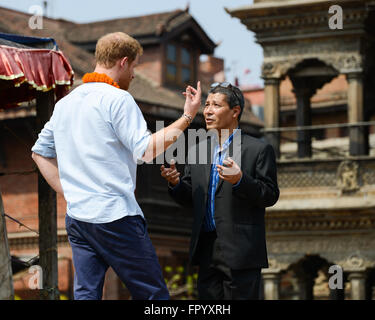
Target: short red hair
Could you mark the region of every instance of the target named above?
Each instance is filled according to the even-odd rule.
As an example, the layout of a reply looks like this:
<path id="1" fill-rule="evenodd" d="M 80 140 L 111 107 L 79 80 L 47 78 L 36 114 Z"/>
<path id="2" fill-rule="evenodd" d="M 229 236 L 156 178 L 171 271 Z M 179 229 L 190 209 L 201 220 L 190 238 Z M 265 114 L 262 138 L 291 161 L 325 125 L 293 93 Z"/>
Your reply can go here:
<path id="1" fill-rule="evenodd" d="M 103 36 L 98 40 L 96 47 L 95 56 L 97 64 L 101 65 L 107 68 L 112 68 L 117 61 L 127 56 L 130 62 L 134 61 L 137 55 L 142 55 L 143 49 L 139 42 L 135 39 L 127 34 L 122 32 L 116 32 L 114 33 L 110 33 Z"/>

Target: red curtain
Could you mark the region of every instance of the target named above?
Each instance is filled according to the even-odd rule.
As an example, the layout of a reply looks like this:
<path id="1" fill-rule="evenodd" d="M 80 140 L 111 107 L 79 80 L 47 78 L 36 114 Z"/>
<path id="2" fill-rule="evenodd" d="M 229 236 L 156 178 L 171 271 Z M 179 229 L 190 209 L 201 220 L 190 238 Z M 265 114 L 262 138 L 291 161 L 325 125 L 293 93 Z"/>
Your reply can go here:
<path id="1" fill-rule="evenodd" d="M 57 51 L 46 49 L 22 49 L 0 45 L 0 79 L 4 85 L 4 79 L 7 84 L 0 87 L 1 106 L 8 105 L 32 99 L 35 94 L 35 90 L 46 91 L 54 89 L 58 99 L 62 97 L 73 83 L 73 70 L 65 57 L 61 51 Z M 9 81 L 11 81 L 14 89 L 10 91 Z"/>

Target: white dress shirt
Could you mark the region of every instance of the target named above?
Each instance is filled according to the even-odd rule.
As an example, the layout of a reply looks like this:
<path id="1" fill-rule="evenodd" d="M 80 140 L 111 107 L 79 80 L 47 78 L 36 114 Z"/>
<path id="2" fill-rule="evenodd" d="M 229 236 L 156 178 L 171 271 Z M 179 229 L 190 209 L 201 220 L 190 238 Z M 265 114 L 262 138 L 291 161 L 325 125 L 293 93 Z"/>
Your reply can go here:
<path id="1" fill-rule="evenodd" d="M 139 108 L 131 95 L 126 91 L 114 87 L 105 83 L 87 83 L 78 87 L 66 96 L 57 102 L 52 116 L 39 135 L 38 139 L 32 149 L 35 153 L 48 158 L 57 158 L 60 178 L 65 198 L 67 202 L 67 214 L 71 217 L 78 220 L 93 223 L 108 223 L 128 215 L 144 215 L 135 199 L 137 159 L 141 159 L 149 143 L 151 134 L 147 129 L 147 125 Z"/>

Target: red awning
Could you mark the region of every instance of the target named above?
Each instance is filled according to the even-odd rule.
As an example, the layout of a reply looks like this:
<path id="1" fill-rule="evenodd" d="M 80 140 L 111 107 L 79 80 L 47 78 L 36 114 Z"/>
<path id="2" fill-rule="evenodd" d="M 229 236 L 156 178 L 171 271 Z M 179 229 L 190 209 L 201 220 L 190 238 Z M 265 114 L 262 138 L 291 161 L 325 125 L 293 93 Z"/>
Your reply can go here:
<path id="1" fill-rule="evenodd" d="M 31 49 L 17 48 L 4 45 L 0 45 L 0 108 L 6 108 L 12 106 L 17 103 L 32 100 L 35 96 L 35 91 L 47 91 L 54 89 L 58 99 L 64 95 L 73 83 L 73 70 L 62 52 L 48 49 Z"/>

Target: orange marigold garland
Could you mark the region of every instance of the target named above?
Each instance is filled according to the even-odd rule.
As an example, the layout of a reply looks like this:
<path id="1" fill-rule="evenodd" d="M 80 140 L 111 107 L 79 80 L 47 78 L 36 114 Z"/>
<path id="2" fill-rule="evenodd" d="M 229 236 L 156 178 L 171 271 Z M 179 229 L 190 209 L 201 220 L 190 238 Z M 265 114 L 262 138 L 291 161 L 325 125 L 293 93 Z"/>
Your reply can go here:
<path id="1" fill-rule="evenodd" d="M 118 84 L 111 78 L 105 74 L 94 72 L 90 73 L 86 73 L 83 77 L 82 80 L 84 83 L 93 82 L 101 82 L 106 83 L 113 86 L 117 88 L 120 88 Z"/>

